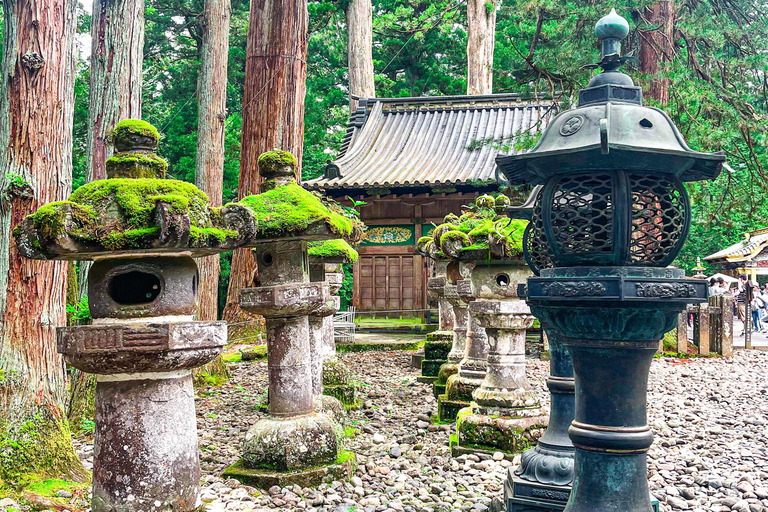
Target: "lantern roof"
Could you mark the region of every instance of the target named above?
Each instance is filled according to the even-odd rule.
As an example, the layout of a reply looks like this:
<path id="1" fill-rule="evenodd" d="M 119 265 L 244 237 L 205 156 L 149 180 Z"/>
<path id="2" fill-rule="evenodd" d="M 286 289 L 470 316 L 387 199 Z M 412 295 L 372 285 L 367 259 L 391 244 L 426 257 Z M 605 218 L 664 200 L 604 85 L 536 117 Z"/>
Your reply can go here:
<path id="1" fill-rule="evenodd" d="M 660 109 L 643 105 L 641 89 L 635 86 L 629 76 L 618 71 L 619 66 L 632 58 L 620 57 L 620 40 L 627 35 L 626 22 L 612 10 L 610 14 L 599 21 L 594 32 L 602 41 L 602 57 L 599 63 L 584 67 L 591 68 L 602 68 L 603 72 L 593 77 L 587 88 L 580 91 L 578 108 L 562 112 L 548 125 L 537 145 L 528 153 L 496 157 L 496 162 L 511 184 L 544 184 L 552 175 L 594 170 L 625 170 L 657 172 L 675 176 L 682 181 L 696 181 L 715 178 L 721 172 L 725 157 L 723 152 L 707 153 L 691 150 L 669 116 Z"/>

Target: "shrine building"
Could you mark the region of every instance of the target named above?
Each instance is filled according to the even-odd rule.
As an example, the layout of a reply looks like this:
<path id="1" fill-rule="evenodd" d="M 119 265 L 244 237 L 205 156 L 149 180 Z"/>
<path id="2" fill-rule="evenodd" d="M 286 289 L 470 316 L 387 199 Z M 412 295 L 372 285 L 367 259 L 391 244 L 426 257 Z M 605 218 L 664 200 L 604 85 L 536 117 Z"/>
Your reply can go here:
<path id="1" fill-rule="evenodd" d="M 745 274 L 751 280 L 762 283 L 768 282 L 768 226 L 745 234 L 745 238 L 736 244 L 703 258 L 710 264 L 716 266 L 724 273 L 736 277 L 740 274 Z"/>
<path id="2" fill-rule="evenodd" d="M 368 228 L 365 239 L 359 248 L 360 258 L 354 266 L 353 305 L 360 311 L 392 311 L 392 316 L 399 316 L 401 311 L 427 309 L 426 280 L 430 272 L 428 260 L 415 252 L 415 242 L 441 223 L 448 213 L 460 214 L 462 206 L 470 203 L 480 194 L 498 190 L 499 173 L 495 163 L 496 155 L 515 153 L 516 136 L 527 131 L 534 134 L 543 130 L 554 112 L 556 104 L 550 100 L 529 100 L 518 94 L 495 94 L 490 95 L 405 98 L 380 98 L 360 99 L 358 108 L 351 116 L 338 158 L 326 164 L 323 176 L 303 183 L 306 189 L 320 191 L 347 206 L 366 202 L 356 207 Z"/>

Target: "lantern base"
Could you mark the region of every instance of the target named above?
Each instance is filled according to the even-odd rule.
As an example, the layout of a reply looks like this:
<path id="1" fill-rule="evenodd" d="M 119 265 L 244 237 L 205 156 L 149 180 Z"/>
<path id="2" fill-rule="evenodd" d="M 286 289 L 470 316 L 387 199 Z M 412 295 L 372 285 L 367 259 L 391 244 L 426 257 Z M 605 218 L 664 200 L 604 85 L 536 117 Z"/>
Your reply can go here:
<path id="1" fill-rule="evenodd" d="M 571 491 L 571 485 L 561 486 L 528 481 L 516 476 L 510 471 L 504 486 L 504 500 L 507 512 L 563 512 L 567 504 Z M 659 501 L 650 495 L 650 500 L 652 512 L 660 512 Z"/>
<path id="2" fill-rule="evenodd" d="M 469 407 L 470 402 L 457 400 L 449 400 L 445 394 L 438 397 L 438 418 L 441 423 L 451 423 L 455 421 L 460 410 Z"/>
<path id="3" fill-rule="evenodd" d="M 494 410 L 492 414 L 472 401 L 471 406 L 460 410 L 456 418 L 457 446 L 472 450 L 497 451 L 510 454 L 521 453 L 532 446 L 543 434 L 547 424 L 548 418 L 542 409 L 514 409 Z"/>

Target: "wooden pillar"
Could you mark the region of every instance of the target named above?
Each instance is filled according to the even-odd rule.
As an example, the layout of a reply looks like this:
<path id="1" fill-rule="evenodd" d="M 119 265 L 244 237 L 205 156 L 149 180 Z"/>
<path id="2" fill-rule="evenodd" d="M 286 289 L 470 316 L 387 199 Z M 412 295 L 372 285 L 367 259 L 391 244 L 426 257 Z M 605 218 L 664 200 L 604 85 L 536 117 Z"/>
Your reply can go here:
<path id="1" fill-rule="evenodd" d="M 678 315 L 677 343 L 676 350 L 679 353 L 683 353 L 687 352 L 687 310 L 685 310 Z"/>
<path id="2" fill-rule="evenodd" d="M 698 322 L 699 354 L 704 355 L 708 355 L 710 352 L 710 320 L 709 307 L 708 303 L 699 304 L 699 309 Z"/>
<path id="3" fill-rule="evenodd" d="M 720 354 L 725 357 L 733 357 L 733 298 L 729 295 L 722 295 L 721 314 L 721 323 Z"/>

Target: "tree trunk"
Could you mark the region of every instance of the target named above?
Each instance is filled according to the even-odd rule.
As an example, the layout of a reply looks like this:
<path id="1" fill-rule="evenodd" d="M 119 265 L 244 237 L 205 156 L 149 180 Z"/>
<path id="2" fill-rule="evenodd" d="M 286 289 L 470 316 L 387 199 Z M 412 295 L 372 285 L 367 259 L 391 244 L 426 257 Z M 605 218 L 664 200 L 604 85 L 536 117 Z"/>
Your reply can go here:
<path id="1" fill-rule="evenodd" d="M 245 78 L 243 102 L 242 145 L 238 194 L 240 198 L 260 191 L 260 181 L 257 163 L 259 155 L 275 148 L 291 152 L 297 159 L 297 180 L 300 180 L 304 126 L 303 122 L 306 87 L 308 28 L 307 0 L 252 0 L 247 38 Z M 253 276 L 255 265 L 250 248 L 234 251 L 224 318 L 229 321 L 254 320 L 243 314 L 238 305 L 239 292 Z"/>
<path id="2" fill-rule="evenodd" d="M 141 118 L 141 97 L 144 32 L 144 0 L 93 0 L 91 32 L 92 41 L 89 92 L 88 132 L 86 152 L 86 167 L 88 181 L 106 179 L 105 162 L 113 152 L 107 138 L 119 120 L 130 118 Z"/>
<path id="3" fill-rule="evenodd" d="M 346 11 L 348 47 L 348 66 L 350 101 L 350 113 L 354 112 L 357 108 L 358 101 L 351 97 L 370 98 L 375 97 L 374 71 L 372 56 L 372 5 L 371 0 L 350 0 Z"/>
<path id="4" fill-rule="evenodd" d="M 203 35 L 201 62 L 198 78 L 197 92 L 198 104 L 198 130 L 196 164 L 196 185 L 207 194 L 213 206 L 222 206 L 224 151 L 224 137 L 226 116 L 227 64 L 229 44 L 230 0 L 206 0 L 203 15 L 201 20 Z M 215 321 L 218 316 L 218 297 L 219 255 L 214 255 L 198 259 L 200 275 L 198 320 Z"/>
<path id="5" fill-rule="evenodd" d="M 75 62 L 74 57 L 75 11 L 76 3 L 68 0 L 5 0 L 2 77 L 0 97 L 0 480 L 15 480 L 24 473 L 84 477 L 84 470 L 74 450 L 64 411 L 66 395 L 66 377 L 64 361 L 56 350 L 56 328 L 66 324 L 67 261 L 31 261 L 20 256 L 11 235 L 12 228 L 43 204 L 67 199 L 71 189 Z"/>
<path id="6" fill-rule="evenodd" d="M 224 143 L 226 115 L 227 63 L 229 44 L 229 30 L 231 9 L 230 0 L 206 0 L 201 21 L 203 36 L 201 52 L 201 66 L 199 71 L 197 89 L 198 107 L 198 139 L 196 161 L 196 185 L 207 194 L 213 206 L 221 206 L 223 189 Z M 218 319 L 218 304 L 219 254 L 197 259 L 200 275 L 199 297 L 197 316 L 198 320 L 213 321 Z M 220 356 L 195 372 L 195 384 L 227 382 L 229 375 L 226 366 Z"/>
<path id="7" fill-rule="evenodd" d="M 471 95 L 492 94 L 492 75 L 495 41 L 497 3 L 493 0 L 468 0 L 467 9 L 468 31 L 467 54 L 467 94 Z"/>
<path id="8" fill-rule="evenodd" d="M 658 27 L 652 30 L 640 30 L 640 50 L 639 55 L 641 72 L 646 74 L 651 75 L 645 91 L 646 96 L 657 101 L 662 105 L 666 105 L 669 99 L 669 91 L 670 79 L 657 76 L 662 68 L 662 64 L 670 62 L 674 52 L 673 34 L 674 30 L 675 8 L 673 0 L 660 0 L 641 11 L 643 19 L 647 25 Z"/>

